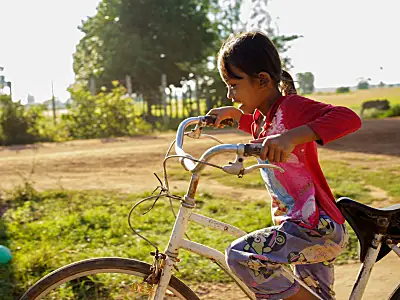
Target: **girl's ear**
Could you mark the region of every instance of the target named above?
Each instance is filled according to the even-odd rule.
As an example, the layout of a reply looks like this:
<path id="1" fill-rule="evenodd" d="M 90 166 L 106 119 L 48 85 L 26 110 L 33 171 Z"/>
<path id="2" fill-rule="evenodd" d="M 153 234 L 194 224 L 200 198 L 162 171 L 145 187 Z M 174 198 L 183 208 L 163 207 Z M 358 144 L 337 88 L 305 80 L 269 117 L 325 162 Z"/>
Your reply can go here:
<path id="1" fill-rule="evenodd" d="M 267 72 L 260 72 L 258 75 L 258 81 L 261 89 L 268 88 L 272 82 L 272 80 L 270 76 Z"/>

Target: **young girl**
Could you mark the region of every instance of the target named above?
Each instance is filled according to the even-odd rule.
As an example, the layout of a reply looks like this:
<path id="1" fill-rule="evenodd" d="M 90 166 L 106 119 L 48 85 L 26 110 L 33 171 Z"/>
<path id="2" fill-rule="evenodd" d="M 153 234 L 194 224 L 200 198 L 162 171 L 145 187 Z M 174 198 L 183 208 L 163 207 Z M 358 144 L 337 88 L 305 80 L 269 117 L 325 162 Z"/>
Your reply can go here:
<path id="1" fill-rule="evenodd" d="M 256 295 L 257 299 L 311 299 L 315 298 L 288 275 L 285 266 L 290 265 L 294 266 L 294 271 L 304 282 L 324 299 L 334 299 L 333 285 L 334 281 L 333 261 L 346 248 L 348 237 L 343 217 L 335 204 L 335 200 L 318 163 L 316 143 L 322 145 L 339 138 L 360 128 L 361 124 L 360 118 L 351 110 L 314 101 L 297 95 L 291 76 L 281 68 L 281 62 L 277 50 L 267 36 L 260 32 L 246 32 L 228 39 L 221 48 L 218 57 L 218 66 L 220 74 L 228 88 L 228 98 L 240 104 L 238 109 L 234 107 L 224 107 L 213 109 L 208 113 L 217 116 L 215 127 L 224 119 L 232 118 L 239 122 L 239 129 L 252 134 L 254 141 L 263 145 L 259 163 L 273 163 L 283 168 L 285 172 L 263 168 L 261 173 L 271 198 L 272 216 L 275 226 L 255 231 L 233 242 L 226 251 L 228 265 L 237 276 L 246 283 Z"/>

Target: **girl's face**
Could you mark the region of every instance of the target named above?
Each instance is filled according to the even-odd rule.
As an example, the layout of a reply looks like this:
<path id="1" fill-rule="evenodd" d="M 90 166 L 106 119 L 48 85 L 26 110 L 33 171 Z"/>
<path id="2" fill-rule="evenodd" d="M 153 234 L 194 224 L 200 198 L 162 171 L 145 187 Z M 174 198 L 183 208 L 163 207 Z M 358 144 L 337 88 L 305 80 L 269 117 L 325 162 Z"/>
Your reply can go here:
<path id="1" fill-rule="evenodd" d="M 227 98 L 232 100 L 233 103 L 240 103 L 239 108 L 244 114 L 252 114 L 257 109 L 263 111 L 262 107 L 268 106 L 268 102 L 276 93 L 276 88 L 267 72 L 261 72 L 258 77 L 254 77 L 250 76 L 233 66 L 230 66 L 231 71 L 236 75 L 236 78 L 230 78 L 225 82 L 228 89 Z"/>

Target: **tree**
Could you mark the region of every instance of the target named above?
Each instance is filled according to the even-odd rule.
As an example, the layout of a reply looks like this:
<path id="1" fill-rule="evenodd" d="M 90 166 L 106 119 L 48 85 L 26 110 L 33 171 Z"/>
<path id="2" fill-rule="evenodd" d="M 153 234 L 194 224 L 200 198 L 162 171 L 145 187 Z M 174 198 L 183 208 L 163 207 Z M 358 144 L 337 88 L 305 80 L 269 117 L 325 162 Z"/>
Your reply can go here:
<path id="1" fill-rule="evenodd" d="M 268 0 L 252 0 L 251 2 L 252 12 L 250 16 L 249 20 L 246 25 L 247 30 L 257 29 L 265 31 L 276 47 L 281 56 L 283 68 L 288 69 L 292 67 L 291 63 L 290 58 L 286 56 L 286 52 L 290 49 L 291 45 L 290 42 L 302 37 L 298 35 L 292 35 L 288 36 L 284 35 L 280 35 L 278 28 L 272 27 L 272 18 L 267 8 L 268 6 Z"/>
<path id="2" fill-rule="evenodd" d="M 230 34 L 242 31 L 245 29 L 245 24 L 241 22 L 240 18 L 242 1 L 238 0 L 211 0 L 210 12 L 208 15 L 213 25 L 214 30 L 216 31 L 219 37 L 219 42 L 227 39 Z M 219 48 L 219 45 L 216 46 Z"/>
<path id="3" fill-rule="evenodd" d="M 210 55 L 216 35 L 207 16 L 209 0 L 200 1 L 196 0 L 183 1 L 177 0 L 152 0 L 142 1 L 120 0 L 103 0 L 98 6 L 96 15 L 84 21 L 80 29 L 86 34 L 78 45 L 74 60 L 74 70 L 80 80 L 87 82 L 92 75 L 97 79 L 96 87 L 105 85 L 109 87 L 112 80 L 124 81 L 126 74 L 131 76 L 134 90 L 147 94 L 157 91 L 160 84 L 161 74 L 167 73 L 169 82 L 178 85 L 183 77 L 190 72 L 184 69 L 185 63 L 195 64 L 200 62 Z"/>
<path id="4" fill-rule="evenodd" d="M 360 77 L 362 78 L 358 78 L 358 81 L 357 88 L 361 90 L 364 89 L 369 89 L 369 81 L 372 79 L 368 78 Z"/>
<path id="5" fill-rule="evenodd" d="M 142 93 L 148 104 L 157 103 L 161 99 L 159 89 L 162 74 L 167 74 L 168 84 L 178 86 L 190 78 L 189 73 L 200 83 L 199 90 L 208 94 L 214 92 L 219 95 L 225 94 L 224 86 L 215 67 L 215 56 L 224 39 L 233 32 L 243 30 L 246 26 L 240 22 L 240 17 L 241 0 L 145 0 L 102 0 L 99 4 L 95 15 L 82 22 L 80 30 L 85 34 L 77 46 L 74 56 L 74 68 L 77 83 L 87 87 L 91 78 L 96 79 L 96 93 L 100 92 L 100 87 L 105 86 L 111 91 L 111 82 L 116 79 L 124 85 L 127 74 L 132 80 L 132 89 L 136 92 Z M 269 29 L 269 35 L 281 54 L 286 52 L 289 47 L 289 42 L 299 37 L 275 35 L 273 29 Z M 289 58 L 283 57 L 284 65 L 289 66 Z M 214 68 L 207 67 L 210 61 L 214 61 Z"/>
<path id="6" fill-rule="evenodd" d="M 304 73 L 300 73 L 296 74 L 297 80 L 299 85 L 300 93 L 305 94 L 309 94 L 313 93 L 315 89 L 314 84 L 314 79 L 315 81 L 314 75 L 310 72 L 306 72 Z"/>

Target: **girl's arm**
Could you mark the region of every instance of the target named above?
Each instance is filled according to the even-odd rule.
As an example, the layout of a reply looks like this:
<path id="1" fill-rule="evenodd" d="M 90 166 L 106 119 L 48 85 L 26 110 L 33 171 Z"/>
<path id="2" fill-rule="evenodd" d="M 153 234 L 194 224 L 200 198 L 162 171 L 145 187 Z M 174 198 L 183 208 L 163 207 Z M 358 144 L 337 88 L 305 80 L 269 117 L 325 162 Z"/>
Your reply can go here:
<path id="1" fill-rule="evenodd" d="M 322 103 L 295 95 L 293 95 L 288 101 L 284 111 L 291 129 L 283 133 L 252 141 L 256 143 L 263 143 L 263 147 L 260 156 L 263 159 L 267 159 L 271 162 L 286 162 L 290 154 L 297 145 L 315 141 L 322 145 L 355 131 L 361 127 L 361 119 L 354 112 L 347 108 Z"/>
<path id="2" fill-rule="evenodd" d="M 290 121 L 292 130 L 296 130 L 292 134 L 296 140 L 303 140 L 310 141 L 313 137 L 311 133 L 307 133 L 307 129 L 298 129 L 296 128 L 306 125 L 315 133 L 316 141 L 322 145 L 342 137 L 359 129 L 362 124 L 361 120 L 356 113 L 346 107 L 336 106 L 315 101 L 299 96 L 293 96 L 292 99 L 288 99 L 287 109 L 286 112 Z"/>

